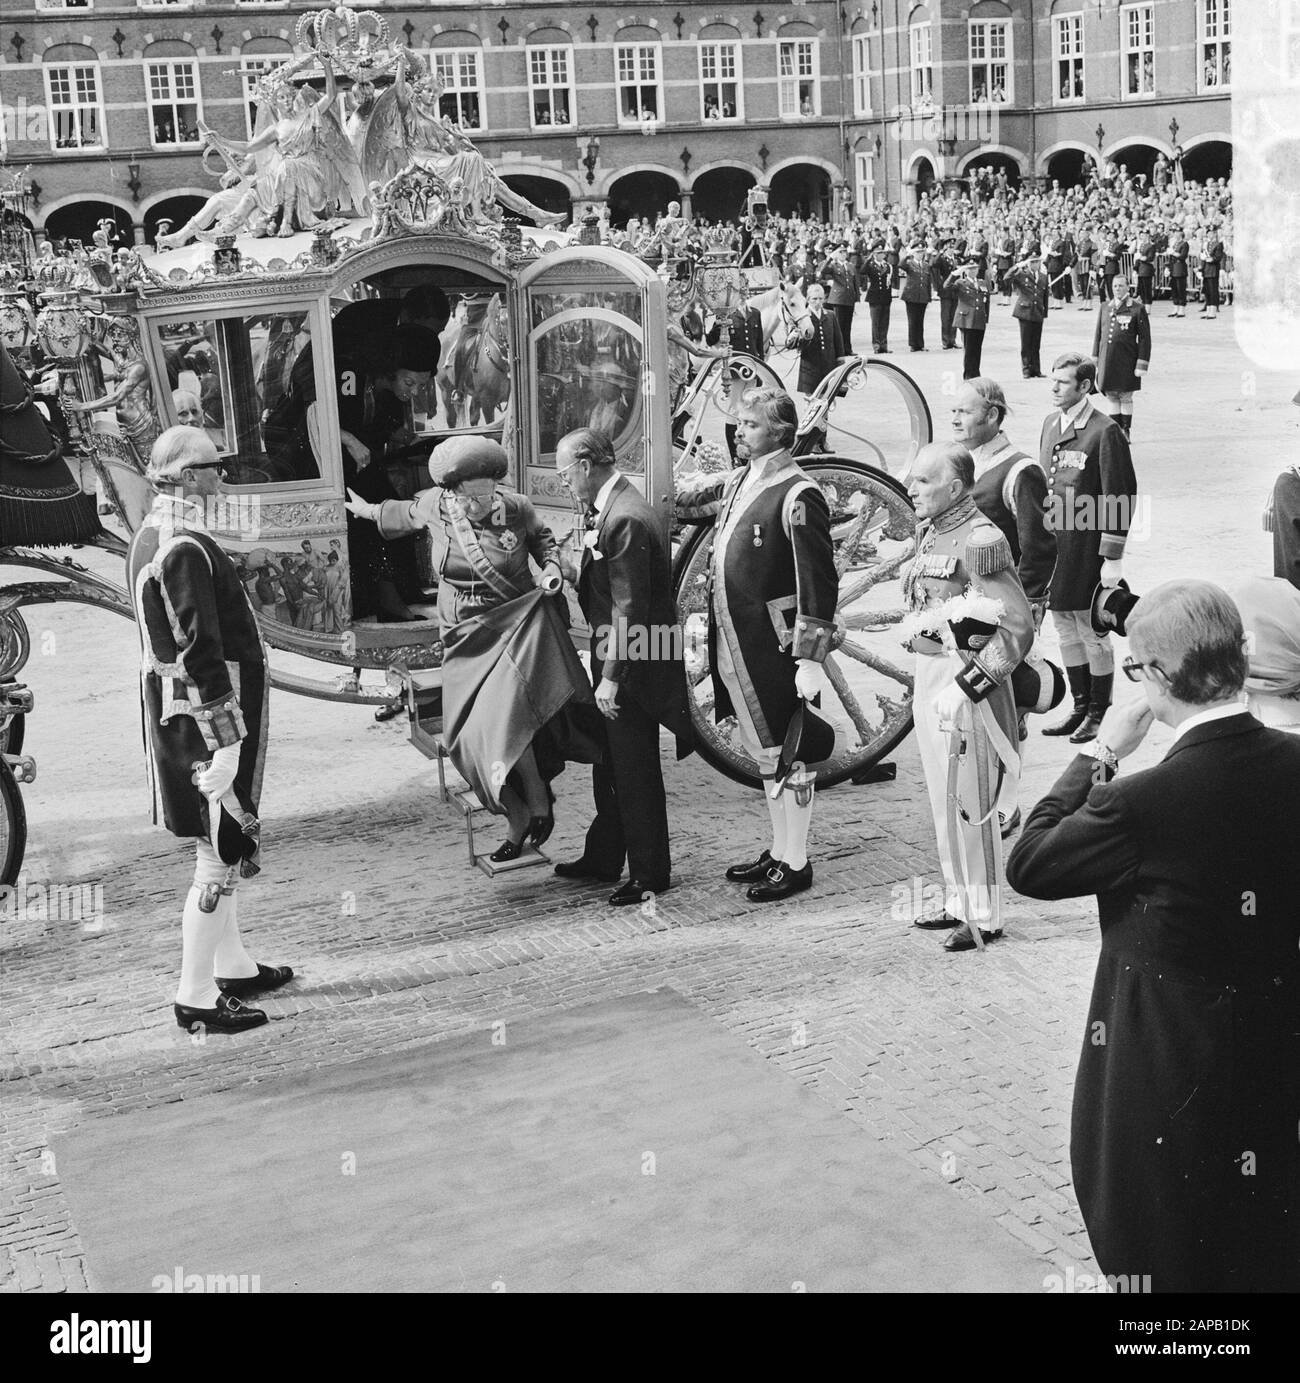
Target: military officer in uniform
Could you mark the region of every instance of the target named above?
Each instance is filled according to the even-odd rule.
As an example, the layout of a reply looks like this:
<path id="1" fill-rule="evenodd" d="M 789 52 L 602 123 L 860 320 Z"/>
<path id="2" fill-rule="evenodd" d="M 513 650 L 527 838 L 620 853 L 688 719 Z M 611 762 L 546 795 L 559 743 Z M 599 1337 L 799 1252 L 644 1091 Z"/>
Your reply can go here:
<path id="1" fill-rule="evenodd" d="M 837 317 L 825 309 L 825 290 L 819 282 L 813 282 L 808 290 L 807 299 L 809 314 L 801 330 L 800 363 L 797 388 L 802 393 L 811 394 L 846 352 Z"/>
<path id="2" fill-rule="evenodd" d="M 1172 235 L 1169 253 L 1169 270 L 1171 294 L 1173 308 L 1170 317 L 1186 317 L 1186 309 L 1189 268 L 1190 245 L 1184 231 L 1180 228 Z"/>
<path id="3" fill-rule="evenodd" d="M 1048 312 L 1048 279 L 1039 252 L 1031 245 L 1026 245 L 1023 258 L 1009 271 L 1008 281 L 1015 290 L 1016 300 L 1011 314 L 1019 323 L 1022 372 L 1025 378 L 1041 378 L 1041 341 L 1044 321 Z"/>
<path id="4" fill-rule="evenodd" d="M 1134 394 L 1139 390 L 1150 363 L 1151 339 L 1149 316 L 1145 304 L 1132 298 L 1128 281 L 1120 274 L 1113 282 L 1111 299 L 1101 305 L 1093 343 L 1093 354 L 1097 362 L 1097 387 L 1111 405 L 1113 418 L 1131 439 Z"/>
<path id="5" fill-rule="evenodd" d="M 872 244 L 862 274 L 871 323 L 873 354 L 888 354 L 888 337 L 891 313 L 893 268 L 885 251 L 885 241 L 878 237 Z"/>
<path id="6" fill-rule="evenodd" d="M 923 352 L 925 348 L 924 331 L 924 319 L 931 297 L 931 270 L 933 258 L 926 249 L 923 242 L 919 239 L 907 252 L 900 261 L 905 278 L 900 296 L 907 312 L 909 349 L 914 353 Z"/>
<path id="7" fill-rule="evenodd" d="M 945 884 L 946 907 L 939 914 L 914 920 L 924 930 L 955 929 L 944 945 L 950 953 L 976 948 L 975 927 L 984 943 L 1001 936 L 1000 892 L 1003 882 L 1002 836 L 997 824 L 998 804 L 1015 802 L 1019 776 L 1018 722 L 1009 677 L 1029 651 L 1034 635 L 1032 616 L 1005 536 L 982 515 L 972 496 L 976 468 L 969 450 L 958 442 L 925 446 L 913 464 L 908 491 L 919 520 L 916 557 L 904 571 L 903 588 L 909 610 L 923 629 L 928 611 L 940 635 L 948 634 L 947 617 L 937 613 L 946 603 L 970 590 L 1002 604 L 997 626 L 977 647 L 958 639 L 956 650 L 920 631 L 911 640 L 917 656 L 913 712 Z M 950 752 L 964 744 L 952 771 Z"/>
<path id="8" fill-rule="evenodd" d="M 944 239 L 939 242 L 931 268 L 933 286 L 938 296 L 940 311 L 941 342 L 944 350 L 957 349 L 955 317 L 958 305 L 957 287 L 949 282 L 957 266 L 950 240 Z"/>
<path id="9" fill-rule="evenodd" d="M 978 258 L 971 257 L 948 277 L 947 284 L 957 296 L 954 326 L 961 331 L 964 349 L 963 378 L 969 380 L 980 375 L 983 342 L 990 315 L 992 284 L 982 269 Z"/>
<path id="10" fill-rule="evenodd" d="M 1115 662 L 1108 634 L 1098 634 L 1092 625 L 1091 608 L 1097 585 L 1114 586 L 1122 579 L 1122 559 L 1136 507 L 1136 483 L 1127 436 L 1121 427 L 1092 406 L 1089 398 L 1095 383 L 1096 362 L 1078 353 L 1067 353 L 1054 361 L 1052 389 L 1057 408 L 1044 421 L 1040 442 L 1040 462 L 1048 478 L 1050 516 L 1057 536 L 1057 563 L 1051 581 L 1049 599 L 1074 706 L 1063 721 L 1042 731 L 1047 736 L 1068 736 L 1075 745 L 1093 740 L 1112 698 Z"/>
<path id="11" fill-rule="evenodd" d="M 851 352 L 851 336 L 854 311 L 860 292 L 857 270 L 848 258 L 846 246 L 837 243 L 831 250 L 827 258 L 820 266 L 817 277 L 827 289 L 827 303 L 837 318 L 846 353 Z"/>
<path id="12" fill-rule="evenodd" d="M 715 536 L 709 582 L 709 655 L 718 721 L 735 714 L 742 743 L 760 767 L 771 823 L 771 845 L 756 858 L 727 869 L 728 880 L 750 884 L 747 896 L 753 902 L 776 901 L 810 888 L 813 878 L 806 847 L 813 806 L 812 783 L 778 789 L 776 775 L 787 731 L 802 702 L 814 702 L 828 683 L 822 666 L 830 650 L 838 592 L 828 506 L 818 485 L 793 460 L 789 451 L 799 421 L 792 398 L 779 389 L 750 390 L 743 398 L 737 430 L 750 459 L 747 467 L 707 481 L 678 496 L 677 517 L 690 521 L 714 518 Z"/>

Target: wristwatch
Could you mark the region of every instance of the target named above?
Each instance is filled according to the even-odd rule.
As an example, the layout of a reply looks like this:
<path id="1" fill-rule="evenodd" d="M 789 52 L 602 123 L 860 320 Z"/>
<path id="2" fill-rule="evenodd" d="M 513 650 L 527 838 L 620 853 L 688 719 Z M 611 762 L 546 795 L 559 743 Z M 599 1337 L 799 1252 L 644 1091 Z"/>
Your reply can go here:
<path id="1" fill-rule="evenodd" d="M 1108 768 L 1115 774 L 1118 770 L 1118 757 L 1110 747 L 1097 740 L 1081 752 L 1088 756 L 1093 758 Z"/>

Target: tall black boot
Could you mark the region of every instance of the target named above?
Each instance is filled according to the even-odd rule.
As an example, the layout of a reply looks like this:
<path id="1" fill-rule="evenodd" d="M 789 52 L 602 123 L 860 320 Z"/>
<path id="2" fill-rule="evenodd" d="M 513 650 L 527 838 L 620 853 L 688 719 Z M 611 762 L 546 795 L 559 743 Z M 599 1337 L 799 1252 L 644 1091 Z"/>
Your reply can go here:
<path id="1" fill-rule="evenodd" d="M 1111 703 L 1114 678 L 1113 674 L 1093 675 L 1091 679 L 1091 693 L 1086 717 L 1070 737 L 1070 742 L 1076 744 L 1086 743 L 1095 739 L 1104 716 Z"/>
<path id="2" fill-rule="evenodd" d="M 1091 676 L 1089 666 L 1085 664 L 1080 666 L 1067 666 L 1065 670 L 1073 700 L 1073 709 L 1060 723 L 1043 729 L 1041 733 L 1046 736 L 1062 736 L 1071 735 L 1087 719 L 1091 687 Z"/>

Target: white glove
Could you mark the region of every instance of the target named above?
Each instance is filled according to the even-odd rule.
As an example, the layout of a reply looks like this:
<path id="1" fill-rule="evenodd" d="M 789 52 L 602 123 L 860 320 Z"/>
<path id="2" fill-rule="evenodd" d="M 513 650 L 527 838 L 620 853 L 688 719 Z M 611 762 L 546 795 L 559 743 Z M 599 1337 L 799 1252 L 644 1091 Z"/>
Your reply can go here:
<path id="1" fill-rule="evenodd" d="M 238 767 L 241 743 L 223 746 L 214 751 L 209 767 L 198 774 L 198 786 L 201 792 L 211 800 L 218 800 L 230 790 L 234 783 Z"/>
<path id="2" fill-rule="evenodd" d="M 969 699 L 960 686 L 953 682 L 944 687 L 935 699 L 934 704 L 937 719 L 942 730 L 956 724 L 962 708 L 968 703 Z"/>
<path id="3" fill-rule="evenodd" d="M 345 503 L 345 509 L 357 517 L 377 522 L 379 517 L 380 509 L 379 504 L 366 501 L 349 488 L 347 492 L 349 498 Z"/>
<path id="4" fill-rule="evenodd" d="M 1102 562 L 1100 573 L 1100 584 L 1107 588 L 1117 586 L 1123 575 L 1123 569 L 1122 562 L 1118 560 L 1107 560 Z"/>
<path id="5" fill-rule="evenodd" d="M 554 594 L 562 589 L 564 578 L 562 569 L 558 561 L 550 561 L 545 566 L 540 584 L 542 591 L 547 594 Z"/>
<path id="6" fill-rule="evenodd" d="M 829 690 L 829 681 L 822 665 L 807 659 L 802 659 L 798 661 L 795 678 L 795 685 L 798 695 L 805 700 L 813 700 L 823 692 Z"/>

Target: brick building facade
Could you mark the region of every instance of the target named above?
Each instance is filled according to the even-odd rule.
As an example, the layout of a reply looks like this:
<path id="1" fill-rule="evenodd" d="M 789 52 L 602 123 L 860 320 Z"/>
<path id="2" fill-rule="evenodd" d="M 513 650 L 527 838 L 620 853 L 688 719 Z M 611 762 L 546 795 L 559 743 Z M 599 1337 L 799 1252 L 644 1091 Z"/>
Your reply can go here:
<path id="1" fill-rule="evenodd" d="M 883 201 L 906 201 L 931 182 L 960 177 L 970 162 L 1002 161 L 1016 177 L 1078 178 L 1084 157 L 1122 155 L 1137 168 L 1178 144 L 1216 173 L 1230 162 L 1231 0 L 1055 0 L 948 2 L 787 0 L 779 7 L 728 10 L 695 4 L 639 7 L 592 0 L 577 10 L 524 0 L 494 5 L 372 5 L 393 34 L 434 59 L 447 88 L 442 103 L 510 182 L 540 205 L 563 210 L 608 202 L 613 218 L 659 213 L 674 196 L 702 218 L 735 217 L 750 185 L 766 186 L 773 208 L 835 217 Z M 162 215 L 188 215 L 217 185 L 196 158 L 199 120 L 231 139 L 247 138 L 252 128 L 251 86 L 259 69 L 289 56 L 299 16 L 319 7 L 278 0 L 16 0 L 0 28 L 0 87 L 5 159 L 10 169 L 28 166 L 36 192 L 31 220 L 50 234 L 86 234 L 97 215 L 112 215 L 142 238 Z"/>

